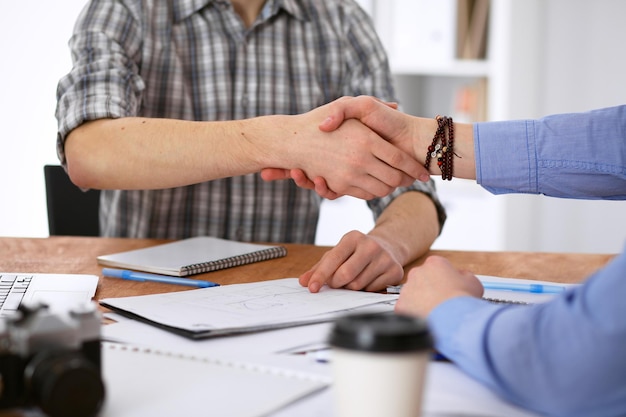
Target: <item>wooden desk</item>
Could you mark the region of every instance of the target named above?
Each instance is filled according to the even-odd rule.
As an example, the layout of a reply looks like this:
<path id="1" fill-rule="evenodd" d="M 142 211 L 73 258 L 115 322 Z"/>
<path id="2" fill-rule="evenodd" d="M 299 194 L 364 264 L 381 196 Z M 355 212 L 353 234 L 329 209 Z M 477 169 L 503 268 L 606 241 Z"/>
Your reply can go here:
<path id="1" fill-rule="evenodd" d="M 163 240 L 71 237 L 29 238 L 8 238 L 0 238 L 0 270 L 8 272 L 76 273 L 101 275 L 101 268 L 96 261 L 96 256 L 144 247 L 167 242 Z M 568 283 L 579 282 L 607 263 L 614 255 L 502 252 L 433 251 L 429 253 L 444 256 L 459 268 L 470 270 L 477 274 L 546 280 Z M 289 253 L 286 257 L 199 275 L 198 277 L 224 284 L 231 284 L 286 277 L 297 277 L 311 267 L 330 248 L 310 245 L 285 244 Z M 147 282 L 143 283 L 100 277 L 95 299 L 187 290 L 191 287 Z M 0 414 L 9 417 L 25 417 L 18 411 L 13 413 L 4 409 Z M 411 266 L 421 264 L 426 256 L 414 261 Z"/>
<path id="2" fill-rule="evenodd" d="M 166 240 L 75 237 L 52 237 L 48 238 L 0 238 L 0 271 L 12 272 L 85 273 L 101 276 L 101 268 L 96 261 L 96 256 L 127 250 L 140 248 L 167 242 Z M 469 270 L 477 274 L 545 280 L 567 283 L 579 282 L 607 263 L 615 255 L 512 252 L 431 251 L 430 254 L 438 254 L 450 260 L 456 267 Z M 289 253 L 286 257 L 199 275 L 195 277 L 225 284 L 239 283 L 298 276 L 314 265 L 329 248 L 311 245 L 285 244 Z M 135 282 L 101 277 L 95 299 L 185 290 L 191 288 L 168 284 Z M 421 264 L 426 256 L 415 261 L 411 266 Z"/>

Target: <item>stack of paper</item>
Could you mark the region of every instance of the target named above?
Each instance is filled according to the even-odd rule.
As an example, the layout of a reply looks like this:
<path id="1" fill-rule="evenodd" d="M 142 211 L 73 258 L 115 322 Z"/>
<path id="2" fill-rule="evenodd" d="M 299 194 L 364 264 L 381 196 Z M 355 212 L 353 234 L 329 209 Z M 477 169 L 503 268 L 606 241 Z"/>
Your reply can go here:
<path id="1" fill-rule="evenodd" d="M 296 278 L 283 279 L 243 284 L 238 284 L 180 292 L 131 297 L 104 299 L 99 303 L 115 311 L 194 339 L 243 333 L 329 321 L 354 309 L 384 303 L 395 302 L 398 295 L 325 288 L 318 293 L 310 293 L 308 289 L 301 286 Z"/>

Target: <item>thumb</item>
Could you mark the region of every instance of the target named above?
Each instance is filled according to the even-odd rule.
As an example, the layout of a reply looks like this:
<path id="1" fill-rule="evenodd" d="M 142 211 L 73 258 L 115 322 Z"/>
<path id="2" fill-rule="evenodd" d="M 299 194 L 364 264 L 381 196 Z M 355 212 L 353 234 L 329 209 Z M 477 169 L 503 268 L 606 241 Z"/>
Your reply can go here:
<path id="1" fill-rule="evenodd" d="M 322 123 L 318 126 L 321 131 L 327 132 L 331 132 L 335 130 L 342 124 L 345 119 L 344 114 L 340 113 L 341 114 L 336 114 L 328 116 Z"/>
<path id="2" fill-rule="evenodd" d="M 335 130 L 347 119 L 358 119 L 362 121 L 369 115 L 380 109 L 381 106 L 396 110 L 398 108 L 398 104 L 394 102 L 389 102 L 383 101 L 375 97 L 363 96 L 357 97 L 343 97 L 332 102 L 327 106 L 330 113 L 318 127 L 321 131 L 330 132 Z"/>
<path id="3" fill-rule="evenodd" d="M 265 181 L 270 182 L 268 181 L 273 181 L 291 179 L 289 170 L 285 169 L 277 168 L 265 168 L 261 170 L 261 178 Z"/>

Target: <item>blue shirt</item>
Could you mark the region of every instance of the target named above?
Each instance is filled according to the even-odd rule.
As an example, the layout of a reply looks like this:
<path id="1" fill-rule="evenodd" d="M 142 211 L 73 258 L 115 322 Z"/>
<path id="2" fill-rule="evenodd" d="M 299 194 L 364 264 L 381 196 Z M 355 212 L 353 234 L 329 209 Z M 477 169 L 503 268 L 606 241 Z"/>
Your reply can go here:
<path id="1" fill-rule="evenodd" d="M 428 319 L 440 351 L 468 373 L 507 399 L 526 408 L 551 416 L 586 417 L 626 416 L 626 251 L 581 284 L 547 303 L 530 306 L 498 306 L 473 297 L 459 297 L 446 301 L 432 311 Z M 556 115 L 537 120 L 479 123 L 474 126 L 477 181 L 485 188 L 494 193 L 520 192 L 563 197 L 598 199 L 626 199 L 626 105 L 583 113 Z"/>

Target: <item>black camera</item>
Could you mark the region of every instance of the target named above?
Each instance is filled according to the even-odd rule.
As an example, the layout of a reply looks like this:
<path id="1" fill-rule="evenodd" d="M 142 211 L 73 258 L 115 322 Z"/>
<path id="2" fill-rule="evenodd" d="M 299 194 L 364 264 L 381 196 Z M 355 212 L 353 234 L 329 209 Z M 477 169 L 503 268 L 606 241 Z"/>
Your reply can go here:
<path id="1" fill-rule="evenodd" d="M 37 407 L 50 417 L 91 417 L 97 414 L 104 401 L 104 386 L 101 373 L 100 315 L 94 303 L 89 303 L 61 312 L 52 312 L 44 304 L 26 305 L 22 304 L 15 315 L 0 319 L 0 410 L 15 408 Z"/>

